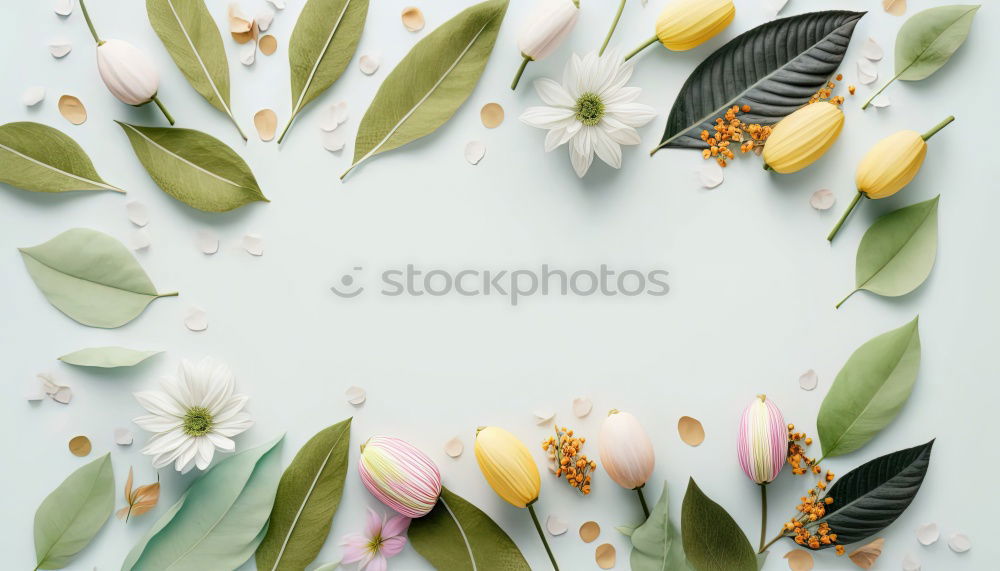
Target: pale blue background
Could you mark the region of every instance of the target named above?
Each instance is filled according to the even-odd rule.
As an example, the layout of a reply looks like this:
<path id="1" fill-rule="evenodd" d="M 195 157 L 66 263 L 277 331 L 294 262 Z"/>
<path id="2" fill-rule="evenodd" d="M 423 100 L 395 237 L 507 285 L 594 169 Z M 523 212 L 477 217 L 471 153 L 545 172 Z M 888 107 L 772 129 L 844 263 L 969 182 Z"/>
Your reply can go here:
<path id="1" fill-rule="evenodd" d="M 242 449 L 286 431 L 285 462 L 317 430 L 354 414 L 353 462 L 362 439 L 374 433 L 405 436 L 438 461 L 449 487 L 482 507 L 507 530 L 537 569 L 547 565 L 527 515 L 499 501 L 480 476 L 470 447 L 476 425 L 501 424 L 527 441 L 541 463 L 539 442 L 548 432 L 533 423 L 532 410 L 548 407 L 592 441 L 587 451 L 596 456 L 596 431 L 607 408 L 634 411 L 654 436 L 658 459 L 648 498 L 668 479 L 676 518 L 688 475 L 730 511 L 755 542 L 758 531 L 757 491 L 736 465 L 734 435 L 739 411 L 756 393 L 767 392 L 790 420 L 813 435 L 815 414 L 838 369 L 859 344 L 920 314 L 924 353 L 917 387 L 899 418 L 860 452 L 827 463 L 838 474 L 879 455 L 938 437 L 928 477 L 913 506 L 889 529 L 880 569 L 897 569 L 907 551 L 923 560 L 925 569 L 983 570 L 995 562 L 993 478 L 998 466 L 992 439 L 997 399 L 997 267 L 992 225 L 1000 204 L 992 176 L 998 14 L 995 5 L 980 10 L 971 38 L 947 67 L 925 82 L 892 85 L 890 109 L 859 111 L 867 86 L 845 105 L 848 120 L 840 142 L 815 166 L 784 178 L 766 174 L 756 160 L 736 160 L 719 190 L 701 190 L 695 172 L 701 159 L 685 150 L 646 155 L 660 137 L 672 99 L 693 67 L 725 41 L 765 20 L 759 1 L 739 0 L 736 22 L 706 46 L 683 54 L 652 47 L 641 56 L 632 82 L 661 114 L 642 131 L 643 145 L 627 150 L 621 172 L 597 162 L 582 182 L 573 174 L 565 148 L 545 156 L 542 133 L 515 120 L 525 107 L 539 103 L 530 80 L 560 74 L 569 53 L 597 48 L 615 8 L 612 1 L 585 0 L 580 24 L 566 46 L 528 70 L 517 94 L 506 87 L 519 62 L 515 35 L 531 3 L 514 1 L 482 81 L 451 122 L 430 137 L 371 161 L 340 183 L 354 146 L 334 155 L 320 147 L 320 108 L 341 98 L 349 101 L 351 134 L 381 81 L 414 43 L 471 1 L 381 0 L 373 3 L 358 53 L 381 51 L 383 66 L 372 78 L 359 73 L 355 60 L 340 81 L 301 117 L 282 149 L 255 139 L 244 145 L 229 122 L 188 85 L 147 23 L 143 1 L 91 0 L 93 16 L 103 36 L 131 41 L 151 55 L 162 73 L 160 95 L 183 127 L 196 127 L 219 137 L 247 159 L 272 204 L 254 204 L 223 216 L 196 211 L 162 193 L 142 170 L 114 119 L 161 125 L 154 107 L 133 109 L 112 98 L 97 76 L 92 42 L 78 8 L 68 20 L 53 14 L 51 3 L 5 0 L 7 29 L 0 39 L 3 66 L 0 121 L 34 120 L 58 127 L 82 143 L 103 177 L 131 193 L 36 194 L 0 188 L 0 267 L 3 459 L 0 481 L 5 497 L 0 550 L 6 568 L 33 567 L 32 516 L 41 499 L 83 461 L 66 452 L 69 437 L 89 434 L 97 455 L 111 450 L 118 486 L 133 464 L 140 484 L 155 479 L 138 429 L 131 449 L 114 446 L 111 431 L 142 412 L 130 392 L 155 387 L 155 377 L 173 372 L 179 359 L 213 355 L 231 364 L 258 424 L 237 441 Z M 123 207 L 129 198 L 148 205 L 153 245 L 136 255 L 161 290 L 180 290 L 181 297 L 158 300 L 134 322 L 114 331 L 75 324 L 48 304 L 25 273 L 15 246 L 35 245 L 73 226 L 93 227 L 127 242 L 133 229 Z M 670 270 L 671 293 L 663 298 L 601 299 L 532 298 L 515 310 L 498 298 L 337 298 L 326 289 L 353 266 L 384 268 L 413 262 L 425 266 L 509 269 L 550 263 L 571 270 L 611 266 Z M 939 256 L 932 275 L 918 291 L 897 300 L 860 293 L 837 312 L 832 305 L 852 287 L 855 245 L 877 215 L 941 193 Z M 637 519 L 635 498 L 599 473 L 591 497 L 581 498 L 551 477 L 545 477 L 538 512 L 564 516 L 572 530 L 551 543 L 565 569 L 591 569 L 596 544 L 609 541 L 619 549 L 618 569 L 627 568 L 627 541 L 613 527 Z M 894 198 L 864 204 L 831 249 L 823 237 L 852 194 L 854 166 L 871 143 L 901 128 L 924 130 L 952 112 L 959 120 L 932 141 L 924 169 L 913 184 Z M 272 24 L 279 51 L 246 69 L 229 37 L 234 110 L 249 134 L 254 111 L 271 106 L 284 124 L 290 104 L 286 47 L 302 0 L 290 0 Z M 164 470 L 161 508 L 126 525 L 111 520 L 72 568 L 116 568 L 134 542 L 193 479 Z M 787 15 L 821 6 L 871 10 L 858 27 L 842 71 L 852 83 L 863 41 L 871 34 L 886 50 L 880 81 L 890 73 L 893 38 L 903 19 L 884 14 L 878 1 L 790 1 Z M 168 351 L 138 368 L 107 372 L 71 368 L 54 359 L 74 349 L 111 344 Z M 375 504 L 352 470 L 341 507 L 319 562 L 338 558 L 340 536 L 362 527 L 364 506 Z M 77 394 L 71 405 L 25 403 L 21 393 L 39 371 L 51 371 Z M 650 35 L 661 0 L 646 7 L 631 1 L 614 42 L 628 49 Z M 771 535 L 808 484 L 786 473 L 771 488 Z M 701 418 L 709 435 L 698 449 L 680 443 L 674 425 L 681 414 Z M 59 116 L 55 104 L 62 92 L 80 96 L 91 118 L 75 128 Z M 398 15 L 410 3 L 424 8 L 428 29 L 416 35 L 403 30 Z M 483 129 L 478 108 L 491 100 L 505 105 L 508 120 L 497 130 Z M 196 231 L 210 227 L 223 238 L 219 254 L 204 257 L 195 246 Z M 840 202 L 829 212 L 816 212 L 807 203 L 813 190 L 833 188 Z M 191 304 L 208 310 L 209 330 L 192 334 L 182 323 Z M 922 548 L 913 531 L 928 520 L 942 526 L 942 542 Z M 463 161 L 463 145 L 473 138 L 486 142 L 487 156 L 477 168 Z M 247 231 L 264 235 L 265 255 L 251 258 L 238 244 Z M 574 529 L 592 518 L 604 527 L 598 543 L 583 545 Z M 969 533 L 973 551 L 957 556 L 944 545 L 949 533 Z M 354 383 L 368 388 L 369 401 L 357 410 L 346 403 L 342 392 Z M 595 411 L 583 421 L 572 417 L 571 400 L 580 394 L 592 397 Z M 20 93 L 31 84 L 48 88 L 45 102 L 24 109 Z M 73 42 L 73 52 L 61 61 L 50 57 L 46 44 L 61 37 Z M 797 377 L 809 367 L 818 370 L 821 385 L 813 393 L 798 389 Z M 457 461 L 445 457 L 441 445 L 460 434 L 467 450 Z M 390 567 L 421 570 L 427 565 L 409 548 Z M 786 540 L 774 548 L 767 569 L 785 569 Z M 823 552 L 816 569 L 854 567 Z M 209 0 L 220 27 L 225 24 L 225 1 Z M 941 2 L 910 0 L 909 14 Z M 265 3 L 242 2 L 251 15 Z"/>

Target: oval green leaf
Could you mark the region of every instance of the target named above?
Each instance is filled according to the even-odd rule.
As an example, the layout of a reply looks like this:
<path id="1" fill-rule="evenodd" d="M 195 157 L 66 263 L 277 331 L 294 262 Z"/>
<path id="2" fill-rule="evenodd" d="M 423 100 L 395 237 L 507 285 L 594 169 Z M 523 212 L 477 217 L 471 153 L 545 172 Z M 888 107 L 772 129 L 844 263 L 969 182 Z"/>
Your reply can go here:
<path id="1" fill-rule="evenodd" d="M 210 13 L 203 0 L 146 0 L 147 14 L 151 25 L 161 40 L 173 60 L 195 90 L 214 107 L 228 116 L 239 132 L 244 141 L 248 139 L 236 121 L 230 106 L 230 83 L 228 63 L 221 35 Z"/>
<path id="2" fill-rule="evenodd" d="M 835 457 L 857 450 L 869 441 L 896 417 L 909 397 L 917 377 L 921 352 L 917 317 L 906 325 L 873 338 L 857 349 L 838 374 L 821 406 L 817 420 L 817 426 L 824 457 Z"/>
<path id="3" fill-rule="evenodd" d="M 664 482 L 663 490 L 648 519 L 630 533 L 632 548 L 630 559 L 630 567 L 632 571 L 686 571 L 690 569 L 684 553 L 681 537 L 675 525 L 670 521 L 668 506 L 669 501 L 667 483 Z"/>
<path id="4" fill-rule="evenodd" d="M 76 554 L 89 544 L 110 516 L 114 508 L 115 486 L 110 454 L 106 454 L 73 472 L 51 493 L 45 498 L 35 513 L 34 524 L 34 539 L 37 563 L 36 569 L 60 569 L 69 565 Z"/>
<path id="5" fill-rule="evenodd" d="M 931 8 L 918 13 L 907 20 L 899 30 L 895 46 L 895 68 L 896 78 L 909 81 L 923 80 L 933 74 L 945 64 L 965 41 L 970 31 L 973 20 L 980 6 L 976 5 L 951 5 Z"/>
<path id="6" fill-rule="evenodd" d="M 26 190 L 38 192 L 59 192 L 93 190 L 109 190 L 125 193 L 122 189 L 109 185 L 97 173 L 89 157 L 79 145 L 68 136 L 56 129 L 36 122 L 12 122 L 0 126 L 0 182 Z"/>
<path id="7" fill-rule="evenodd" d="M 353 163 L 341 178 L 362 162 L 373 156 L 399 147 L 431 133 L 450 119 L 469 96 L 479 79 L 491 53 L 508 5 L 508 0 L 489 0 L 469 7 L 440 26 L 416 44 L 387 77 L 380 87 L 360 124 L 356 139 Z"/>
<path id="8" fill-rule="evenodd" d="M 75 321 L 92 327 L 113 328 L 119 327 L 135 318 L 154 300 L 160 297 L 177 296 L 177 292 L 160 294 L 137 261 L 124 245 L 106 234 L 85 228 L 76 228 L 65 232 L 40 245 L 19 249 L 29 274 L 50 303 Z"/>
<path id="9" fill-rule="evenodd" d="M 682 521 L 681 525 L 684 551 L 691 566 L 698 571 L 717 571 L 723 569 L 730 571 L 758 571 L 758 561 L 755 551 L 738 525 L 724 509 L 705 495 L 691 477 L 682 505 Z"/>
<path id="10" fill-rule="evenodd" d="M 288 123 L 277 140 L 282 142 L 292 123 L 305 106 L 329 88 L 342 74 L 353 57 L 364 28 L 370 0 L 308 0 L 299 15 L 289 43 L 289 59 L 291 78 L 292 111 Z"/>
<path id="11" fill-rule="evenodd" d="M 80 366 L 104 368 L 131 367 L 144 361 L 150 357 L 162 352 L 160 351 L 144 351 L 112 346 L 104 347 L 85 348 L 62 356 L 58 359 L 68 364 Z"/>
<path id="12" fill-rule="evenodd" d="M 223 460 L 194 482 L 182 498 L 163 515 L 127 556 L 122 569 L 162 569 L 198 571 L 208 569 L 237 569 L 250 558 L 267 531 L 267 519 L 273 504 L 281 471 L 279 445 L 283 436 L 267 444 L 238 453 Z"/>
<path id="13" fill-rule="evenodd" d="M 864 13 L 841 11 L 824 11 L 803 14 L 769 22 L 741 34 L 720 48 L 699 65 L 688 78 L 675 99 L 661 141 L 652 153 L 663 148 L 707 148 L 700 136 L 701 130 L 711 130 L 714 120 L 734 105 L 749 105 L 752 110 L 739 116 L 746 123 L 773 124 L 805 104 L 835 73 L 845 55 L 857 23 Z"/>
<path id="14" fill-rule="evenodd" d="M 410 543 L 419 554 L 437 569 L 446 569 L 450 571 L 530 571 L 530 567 L 513 541 L 491 518 L 475 506 L 446 488 L 442 488 L 442 493 L 436 506 L 428 515 L 411 521 L 408 534 Z"/>
<path id="15" fill-rule="evenodd" d="M 281 477 L 266 536 L 256 551 L 256 565 L 259 570 L 302 570 L 315 559 L 326 540 L 342 495 L 348 467 L 351 419 L 350 418 L 318 432 L 301 448 Z"/>
<path id="16" fill-rule="evenodd" d="M 200 210 L 211 212 L 226 212 L 255 201 L 269 202 L 262 193 L 253 174 L 247 164 L 233 150 L 217 139 L 200 131 L 178 128 L 144 127 L 118 122 L 127 135 L 138 158 L 154 181 L 170 196 Z"/>

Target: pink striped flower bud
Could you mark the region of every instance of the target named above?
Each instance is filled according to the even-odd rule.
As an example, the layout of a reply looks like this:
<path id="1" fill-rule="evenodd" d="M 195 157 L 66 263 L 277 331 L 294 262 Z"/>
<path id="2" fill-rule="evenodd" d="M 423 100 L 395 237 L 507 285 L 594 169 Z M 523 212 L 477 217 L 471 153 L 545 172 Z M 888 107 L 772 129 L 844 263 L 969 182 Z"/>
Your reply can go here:
<path id="1" fill-rule="evenodd" d="M 782 414 L 776 405 L 764 395 L 759 395 L 745 409 L 740 420 L 738 443 L 738 457 L 742 469 L 747 476 L 758 484 L 768 484 L 776 478 L 785 464 L 788 450 L 788 429 Z"/>
<path id="2" fill-rule="evenodd" d="M 385 505 L 402 515 L 411 518 L 419 518 L 430 512 L 436 504 L 442 488 L 440 473 L 433 461 L 418 449 L 406 442 L 396 438 L 381 436 L 372 436 L 362 447 L 358 468 L 361 479 L 366 488 Z"/>
<path id="3" fill-rule="evenodd" d="M 612 410 L 602 424 L 599 434 L 599 453 L 601 462 L 605 470 L 616 483 L 627 489 L 641 488 L 652 474 L 655 462 L 654 450 L 650 439 L 637 419 L 629 413 Z"/>

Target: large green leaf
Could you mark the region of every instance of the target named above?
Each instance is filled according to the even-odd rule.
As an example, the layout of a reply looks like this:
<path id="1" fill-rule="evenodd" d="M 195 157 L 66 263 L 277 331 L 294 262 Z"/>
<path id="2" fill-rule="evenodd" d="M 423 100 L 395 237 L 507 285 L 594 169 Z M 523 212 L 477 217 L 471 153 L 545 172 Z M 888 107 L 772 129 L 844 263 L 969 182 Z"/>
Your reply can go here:
<path id="1" fill-rule="evenodd" d="M 138 158 L 154 181 L 170 196 L 200 210 L 211 212 L 229 211 L 254 201 L 268 201 L 262 193 L 253 174 L 247 165 L 233 150 L 217 139 L 200 131 L 178 128 L 144 127 L 118 122 L 127 135 Z"/>
<path id="2" fill-rule="evenodd" d="M 0 182 L 30 191 L 43 192 L 60 192 L 84 190 L 110 190 L 123 193 L 126 192 L 105 182 L 97 173 L 90 159 L 81 147 L 67 135 L 54 128 L 36 122 L 12 122 L 0 126 Z"/>
<path id="3" fill-rule="evenodd" d="M 110 454 L 106 454 L 73 472 L 51 493 L 45 498 L 35 513 L 34 524 L 34 539 L 37 563 L 36 569 L 60 569 L 69 565 L 76 554 L 89 544 L 110 516 L 114 508 L 115 486 Z"/>
<path id="4" fill-rule="evenodd" d="M 29 274 L 51 304 L 77 322 L 93 327 L 116 328 L 134 319 L 154 300 L 160 297 L 174 296 L 178 293 L 160 294 L 137 261 L 124 245 L 106 234 L 85 228 L 75 228 L 67 231 L 40 245 L 19 249 Z"/>
<path id="5" fill-rule="evenodd" d="M 755 551 L 738 525 L 724 509 L 705 495 L 691 477 L 683 502 L 681 525 L 684 551 L 691 566 L 698 571 L 758 571 L 758 560 Z"/>
<path id="6" fill-rule="evenodd" d="M 802 14 L 769 22 L 748 31 L 730 41 L 702 62 L 688 78 L 675 99 L 660 143 L 653 152 L 662 148 L 707 148 L 699 135 L 702 130 L 710 130 L 714 120 L 734 105 L 749 105 L 752 110 L 739 116 L 747 123 L 773 124 L 805 104 L 836 72 L 846 52 L 857 22 L 865 13 L 840 11 L 825 11 Z"/>
<path id="7" fill-rule="evenodd" d="M 266 536 L 256 551 L 256 562 L 258 570 L 302 570 L 315 559 L 328 536 L 333 517 L 339 505 L 348 468 L 351 418 L 318 432 L 300 450 L 282 475 L 269 521 L 269 528 Z"/>
<path id="8" fill-rule="evenodd" d="M 907 294 L 921 285 L 929 275 L 936 259 L 938 230 L 937 217 L 939 197 L 903 208 L 883 216 L 876 220 L 864 235 L 858 249 L 856 260 L 856 288 L 848 297 L 861 290 L 866 290 L 884 296 L 899 296 Z"/>
<path id="9" fill-rule="evenodd" d="M 179 501 L 164 514 L 128 555 L 122 566 L 122 570 L 137 569 L 159 570 L 163 569 L 201 571 L 208 569 L 236 569 L 252 556 L 267 530 L 267 519 L 273 505 L 281 470 L 279 446 L 283 436 L 271 442 L 228 457 L 195 481 Z"/>
<path id="10" fill-rule="evenodd" d="M 895 452 L 875 459 L 849 472 L 836 481 L 828 490 L 826 497 L 833 498 L 833 502 L 827 509 L 827 515 L 814 524 L 829 523 L 832 532 L 838 535 L 838 544 L 849 544 L 863 540 L 881 531 L 895 521 L 910 504 L 919 490 L 928 468 L 933 440 L 923 445 Z"/>
<path id="11" fill-rule="evenodd" d="M 416 44 L 388 76 L 380 87 L 360 124 L 356 140 L 353 164 L 341 177 L 342 178 L 361 162 L 373 156 L 399 147 L 431 133 L 451 118 L 471 93 L 483 71 L 491 53 L 508 5 L 508 0 L 488 0 L 468 8 L 440 26 Z"/>
<path id="12" fill-rule="evenodd" d="M 906 325 L 873 338 L 857 349 L 838 374 L 821 406 L 817 421 L 817 426 L 824 457 L 833 457 L 849 453 L 863 446 L 896 417 L 909 397 L 917 377 L 921 352 L 917 317 Z"/>
<path id="13" fill-rule="evenodd" d="M 147 14 L 151 25 L 163 43 L 175 63 L 198 93 L 202 95 L 212 106 L 226 114 L 237 128 L 242 138 L 248 139 L 236 121 L 230 106 L 230 83 L 228 63 L 221 35 L 210 13 L 203 0 L 146 0 Z"/>
<path id="14" fill-rule="evenodd" d="M 632 571 L 690 571 L 683 549 L 682 539 L 677 529 L 670 520 L 668 506 L 669 501 L 667 484 L 665 481 L 660 498 L 645 522 L 633 530 L 630 536 L 633 548 L 630 557 L 630 566 Z"/>
<path id="15" fill-rule="evenodd" d="M 291 76 L 292 111 L 288 123 L 279 137 L 278 143 L 282 142 L 291 124 L 303 108 L 328 88 L 340 77 L 353 57 L 364 28 L 370 0 L 308 0 L 299 15 L 289 43 L 289 61 Z"/>
<path id="16" fill-rule="evenodd" d="M 442 493 L 436 506 L 427 516 L 412 520 L 408 531 L 409 540 L 415 550 L 436 568 L 451 571 L 530 571 L 530 567 L 513 541 L 491 518 L 475 506 L 446 488 L 442 488 Z"/>
<path id="17" fill-rule="evenodd" d="M 78 350 L 59 357 L 58 359 L 68 364 L 89 367 L 107 368 L 128 367 L 141 363 L 150 357 L 160 353 L 162 351 L 145 351 L 113 346 L 106 347 L 95 347 Z"/>

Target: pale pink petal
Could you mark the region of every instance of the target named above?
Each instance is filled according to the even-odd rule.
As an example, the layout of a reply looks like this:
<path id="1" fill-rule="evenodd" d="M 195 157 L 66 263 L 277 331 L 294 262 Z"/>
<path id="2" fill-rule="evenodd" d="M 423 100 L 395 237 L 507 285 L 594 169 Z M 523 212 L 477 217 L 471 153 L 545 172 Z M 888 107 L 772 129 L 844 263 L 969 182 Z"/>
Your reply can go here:
<path id="1" fill-rule="evenodd" d="M 369 539 L 359 534 L 349 534 L 344 537 L 342 541 L 343 551 L 343 555 L 341 563 L 346 564 L 353 563 L 362 560 L 368 553 L 368 547 Z"/>
<path id="2" fill-rule="evenodd" d="M 365 529 L 365 533 L 370 539 L 380 535 L 383 527 L 383 517 L 369 507 L 367 510 L 367 515 Z"/>
<path id="3" fill-rule="evenodd" d="M 384 540 L 381 549 L 381 553 L 386 557 L 393 557 L 402 551 L 406 545 L 407 539 L 405 536 L 396 536 Z"/>
<path id="4" fill-rule="evenodd" d="M 411 519 L 404 516 L 395 516 L 391 518 L 383 525 L 381 534 L 383 538 L 390 538 L 398 536 L 404 536 L 404 538 L 411 521 Z"/>
<path id="5" fill-rule="evenodd" d="M 377 554 L 365 565 L 363 567 L 359 567 L 359 569 L 364 569 L 367 571 L 386 571 L 387 567 L 387 563 L 386 558 L 379 554 Z"/>

